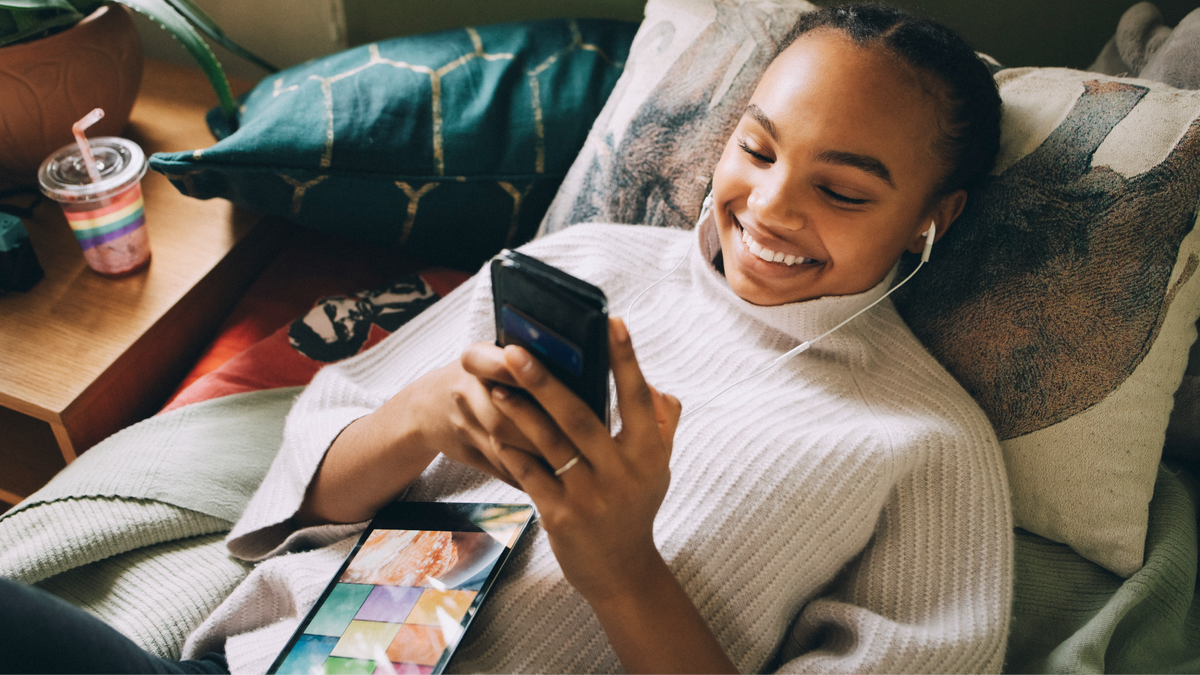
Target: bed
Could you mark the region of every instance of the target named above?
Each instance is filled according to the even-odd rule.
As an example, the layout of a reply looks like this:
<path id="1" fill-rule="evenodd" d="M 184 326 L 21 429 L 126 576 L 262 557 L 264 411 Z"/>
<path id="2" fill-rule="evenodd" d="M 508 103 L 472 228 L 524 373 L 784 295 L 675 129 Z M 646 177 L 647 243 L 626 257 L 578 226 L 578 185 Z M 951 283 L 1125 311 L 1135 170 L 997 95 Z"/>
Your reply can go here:
<path id="1" fill-rule="evenodd" d="M 812 5 L 794 0 L 650 0 L 641 27 L 618 22 L 557 20 L 468 29 L 357 48 L 265 79 L 244 101 L 240 130 L 210 120 L 219 143 L 208 150 L 156 157 L 153 166 L 194 197 L 222 197 L 298 222 L 289 244 L 243 298 L 215 341 L 161 412 L 88 450 L 46 487 L 0 517 L 0 574 L 45 588 L 100 616 L 156 654 L 178 658 L 192 629 L 247 575 L 249 566 L 226 556 L 222 541 L 272 460 L 291 401 L 322 365 L 362 352 L 448 292 L 498 249 L 584 221 L 689 227 L 706 192 L 708 175 L 783 26 Z M 1187 35 L 1170 43 L 1142 8 L 1123 21 L 1126 35 L 1158 36 L 1153 46 L 1110 43 L 1091 71 L 993 66 L 1006 106 L 1002 154 L 988 185 L 940 247 L 933 266 L 895 296 L 897 306 L 918 336 L 985 408 L 1003 443 L 1018 527 L 1014 602 L 1006 672 L 1200 672 L 1200 609 L 1196 600 L 1200 355 L 1193 346 L 1200 312 L 1200 234 L 1194 232 L 1200 195 L 1200 93 L 1126 75 L 1179 72 L 1160 65 Z M 425 101 L 408 113 L 429 123 L 382 141 L 332 111 L 381 109 L 379 80 L 360 80 L 344 101 L 335 83 L 395 75 L 402 60 L 391 48 L 474 69 L 510 57 L 510 70 L 472 74 L 487 86 L 455 99 L 469 114 L 453 115 L 415 94 L 433 80 L 411 68 L 387 98 Z M 285 137 L 279 122 L 313 115 L 287 127 L 309 131 Z M 438 75 L 445 92 L 456 86 L 451 68 Z"/>

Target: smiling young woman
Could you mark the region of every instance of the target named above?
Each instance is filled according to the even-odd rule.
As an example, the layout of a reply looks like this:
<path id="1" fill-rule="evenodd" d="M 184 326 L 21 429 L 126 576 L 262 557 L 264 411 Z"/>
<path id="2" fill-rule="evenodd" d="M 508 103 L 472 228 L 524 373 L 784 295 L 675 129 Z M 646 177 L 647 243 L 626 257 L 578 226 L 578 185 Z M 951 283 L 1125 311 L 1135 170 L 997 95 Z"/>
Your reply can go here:
<path id="1" fill-rule="evenodd" d="M 989 169 L 998 148 L 999 98 L 988 72 L 962 40 L 937 25 L 877 5 L 819 9 L 804 18 L 758 85 L 714 172 L 712 206 L 693 232 L 618 225 L 579 225 L 529 244 L 524 251 L 601 287 L 618 312 L 639 298 L 634 334 L 617 318 L 610 325 L 610 354 L 621 430 L 613 435 L 589 408 L 520 348 L 496 348 L 488 268 L 369 351 L 321 370 L 292 409 L 275 463 L 226 542 L 233 556 L 262 563 L 189 639 L 188 654 L 224 651 L 234 672 L 264 669 L 287 640 L 296 618 L 312 606 L 365 521 L 392 500 L 534 503 L 539 517 L 455 655 L 454 669 L 477 672 L 717 672 L 778 670 L 844 672 L 998 671 L 1002 664 L 1012 596 L 1012 525 L 1000 447 L 986 417 L 966 392 L 921 346 L 886 299 L 896 262 L 904 250 L 923 250 L 931 222 L 941 236 L 961 211 L 972 182 Z M 715 393 L 757 371 L 758 378 L 691 416 Z M 788 360 L 795 347 L 819 339 L 816 346 Z"/>
<path id="2" fill-rule="evenodd" d="M 970 116 L 981 106 L 995 129 L 999 96 L 976 84 L 967 90 L 887 43 L 896 33 L 841 30 L 834 16 L 826 25 L 800 25 L 792 40 L 766 71 L 713 174 L 713 194 L 725 275 L 738 296 L 756 304 L 769 305 L 863 292 L 881 282 L 904 250 L 921 252 L 930 223 L 936 224 L 936 238 L 942 237 L 961 212 L 967 199 L 964 177 L 955 175 L 961 152 L 954 152 L 955 139 L 943 137 L 972 124 Z M 979 139 L 994 147 L 997 139 Z"/>

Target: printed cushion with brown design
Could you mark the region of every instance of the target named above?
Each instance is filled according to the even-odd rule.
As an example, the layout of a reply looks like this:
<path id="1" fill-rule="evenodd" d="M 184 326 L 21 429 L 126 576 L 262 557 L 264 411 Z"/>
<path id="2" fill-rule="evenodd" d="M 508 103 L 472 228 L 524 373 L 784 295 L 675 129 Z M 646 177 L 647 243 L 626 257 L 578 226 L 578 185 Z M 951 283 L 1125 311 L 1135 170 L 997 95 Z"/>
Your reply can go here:
<path id="1" fill-rule="evenodd" d="M 1121 79 L 1072 70 L 1027 68 L 1001 71 L 997 76 L 1005 106 L 1001 155 L 984 188 L 971 196 L 964 213 L 934 249 L 930 264 L 896 294 L 895 303 L 912 329 L 986 410 L 1002 442 L 1012 490 L 1016 525 L 1069 546 L 1085 557 L 1126 578 L 1141 567 L 1151 497 L 1176 390 L 1183 379 L 1200 312 L 1200 234 L 1195 231 L 1200 187 L 1200 94 L 1148 81 Z"/>
<path id="2" fill-rule="evenodd" d="M 644 19 L 631 48 L 625 70 L 593 126 L 543 220 L 538 235 L 550 233 L 580 222 L 606 222 L 692 228 L 710 184 L 712 172 L 760 77 L 777 50 L 777 45 L 801 15 L 816 8 L 804 0 L 649 0 Z"/>
<path id="3" fill-rule="evenodd" d="M 219 112 L 209 112 L 209 126 L 220 141 L 206 150 L 153 155 L 149 164 L 187 195 L 200 198 L 222 197 L 260 213 L 283 216 L 308 227 L 403 251 L 428 262 L 472 271 L 505 246 L 514 246 L 530 238 L 622 70 L 637 24 L 601 19 L 556 19 L 467 28 L 391 39 L 346 50 L 268 76 L 244 98 L 235 132 Z"/>

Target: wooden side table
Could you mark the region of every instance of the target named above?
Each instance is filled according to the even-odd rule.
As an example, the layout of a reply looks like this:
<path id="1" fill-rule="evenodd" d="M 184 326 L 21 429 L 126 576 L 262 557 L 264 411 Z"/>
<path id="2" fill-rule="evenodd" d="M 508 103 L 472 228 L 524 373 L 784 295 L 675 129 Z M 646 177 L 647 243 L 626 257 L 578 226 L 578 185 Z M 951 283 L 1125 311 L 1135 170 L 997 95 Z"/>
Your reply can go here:
<path id="1" fill-rule="evenodd" d="M 162 405 L 245 289 L 283 244 L 289 231 L 287 223 L 247 213 L 220 199 L 198 200 L 180 194 L 164 176 L 149 170 L 142 182 L 152 258 L 148 271 L 114 281 L 91 272 L 57 204 L 46 199 L 25 224 L 46 277 L 29 292 L 0 295 L 0 500 L 15 503 L 33 492 L 80 453 L 112 433 L 154 413 Z M 217 100 L 200 70 L 147 60 L 143 82 L 125 135 L 149 153 L 206 148 L 214 143 L 203 115 Z M 234 90 L 247 90 L 252 83 L 238 82 Z"/>

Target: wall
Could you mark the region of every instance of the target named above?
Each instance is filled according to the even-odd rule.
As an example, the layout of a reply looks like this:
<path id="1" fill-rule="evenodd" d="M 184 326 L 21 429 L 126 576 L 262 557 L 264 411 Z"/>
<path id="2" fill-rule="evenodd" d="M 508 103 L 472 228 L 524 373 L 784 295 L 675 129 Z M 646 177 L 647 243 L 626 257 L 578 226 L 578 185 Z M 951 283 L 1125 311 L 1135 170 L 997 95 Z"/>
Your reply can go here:
<path id="1" fill-rule="evenodd" d="M 209 14 L 231 39 L 270 63 L 282 68 L 343 49 L 347 46 L 343 0 L 193 0 L 196 4 Z M 172 37 L 140 14 L 135 13 L 135 18 L 147 57 L 193 66 L 194 61 Z M 265 75 L 264 71 L 234 56 L 219 46 L 213 46 L 214 51 L 228 74 L 256 81 Z"/>
<path id="2" fill-rule="evenodd" d="M 429 11 L 429 3 L 409 0 L 345 0 L 347 35 L 350 44 L 355 45 L 401 35 L 414 34 L 467 25 L 484 25 L 520 19 L 551 18 L 610 18 L 638 22 L 642 19 L 645 0 L 438 0 L 436 12 Z"/>
<path id="3" fill-rule="evenodd" d="M 434 3 L 412 0 L 196 0 L 234 39 L 278 66 L 285 67 L 350 46 L 391 37 L 466 25 L 480 25 L 525 18 L 578 17 L 612 18 L 639 21 L 646 0 L 438 0 Z M 959 31 L 979 50 L 988 53 L 1007 65 L 1031 65 L 1087 68 L 1114 32 L 1120 17 L 1135 0 L 891 0 L 895 4 L 931 16 Z M 189 64 L 191 59 L 167 34 L 143 19 L 138 22 L 149 56 Z M 1156 0 L 1168 25 L 1173 26 L 1197 5 L 1195 0 Z M 231 74 L 258 80 L 264 73 L 217 48 L 218 56 Z M 834 4 L 826 0 L 818 0 L 818 4 Z"/>
<path id="4" fill-rule="evenodd" d="M 928 0 L 891 0 L 891 4 L 907 8 L 938 20 L 959 32 L 979 51 L 988 53 L 1006 65 L 1064 66 L 1083 69 L 1088 67 L 1114 33 L 1121 16 L 1137 0 Z M 1199 7 L 1196 0 L 1155 0 L 1168 26 L 1175 26 L 1188 12 Z"/>

